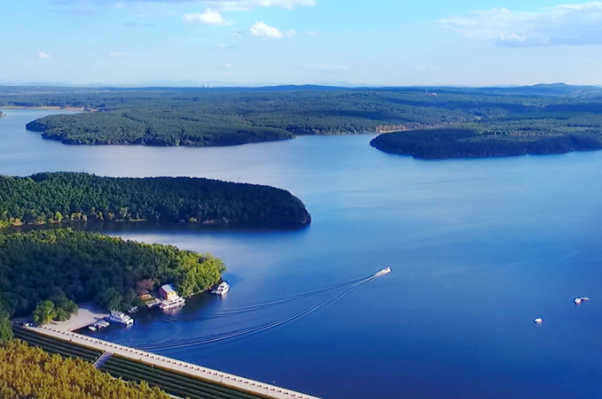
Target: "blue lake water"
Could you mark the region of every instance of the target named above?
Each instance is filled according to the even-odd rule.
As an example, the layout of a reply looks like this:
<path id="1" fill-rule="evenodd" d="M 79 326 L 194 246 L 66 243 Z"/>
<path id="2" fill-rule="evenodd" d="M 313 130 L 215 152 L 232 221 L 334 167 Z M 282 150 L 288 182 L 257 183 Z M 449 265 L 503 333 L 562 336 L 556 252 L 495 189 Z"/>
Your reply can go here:
<path id="1" fill-rule="evenodd" d="M 225 298 L 202 295 L 191 300 L 182 310 L 168 314 L 157 312 L 140 315 L 131 329 L 112 327 L 95 335 L 122 344 L 152 348 L 157 353 L 326 398 L 513 398 L 602 398 L 602 152 L 572 153 L 563 155 L 429 161 L 382 153 L 368 146 L 373 135 L 318 137 L 303 137 L 287 141 L 222 148 L 168 148 L 119 146 L 75 147 L 41 139 L 39 134 L 25 131 L 24 124 L 51 111 L 6 110 L 8 117 L 0 119 L 0 174 L 23 175 L 44 171 L 83 171 L 110 176 L 195 176 L 271 185 L 289 190 L 304 201 L 314 220 L 309 228 L 295 231 L 259 231 L 197 228 L 184 225 L 154 226 L 140 224 L 105 226 L 101 231 L 135 240 L 164 243 L 216 255 L 226 261 L 231 291 Z M 389 265 L 393 273 L 362 285 L 352 283 Z M 578 307 L 572 303 L 576 296 L 590 296 L 593 300 Z M 539 326 L 532 321 L 540 315 L 545 321 Z"/>

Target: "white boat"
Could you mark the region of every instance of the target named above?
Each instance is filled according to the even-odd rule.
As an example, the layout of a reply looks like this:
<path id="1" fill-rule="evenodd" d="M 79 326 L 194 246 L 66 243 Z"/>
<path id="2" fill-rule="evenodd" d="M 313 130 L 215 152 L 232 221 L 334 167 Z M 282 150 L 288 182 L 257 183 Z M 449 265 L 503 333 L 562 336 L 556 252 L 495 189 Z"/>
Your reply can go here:
<path id="1" fill-rule="evenodd" d="M 387 274 L 391 272 L 391 268 L 389 267 L 386 268 L 381 270 L 376 273 L 375 276 L 382 276 Z"/>
<path id="2" fill-rule="evenodd" d="M 574 299 L 575 304 L 581 304 L 583 302 L 591 300 L 587 297 L 579 297 Z"/>
<path id="3" fill-rule="evenodd" d="M 220 295 L 220 296 L 225 294 L 229 291 L 230 287 L 227 282 L 224 281 L 218 285 L 215 289 L 210 292 L 215 295 Z"/>
<path id="4" fill-rule="evenodd" d="M 185 305 L 186 300 L 178 296 L 177 297 L 167 300 L 162 301 L 159 305 L 159 308 L 164 311 L 174 309 Z"/>
<path id="5" fill-rule="evenodd" d="M 543 318 L 539 317 L 535 319 L 534 318 L 534 323 L 539 324 L 543 323 Z"/>
<path id="6" fill-rule="evenodd" d="M 133 325 L 134 321 L 131 317 L 127 315 L 122 312 L 116 311 L 111 311 L 110 315 L 106 320 L 113 323 L 120 324 L 128 326 Z"/>
<path id="7" fill-rule="evenodd" d="M 110 323 L 107 321 L 99 321 L 88 326 L 88 329 L 94 332 L 110 326 Z"/>

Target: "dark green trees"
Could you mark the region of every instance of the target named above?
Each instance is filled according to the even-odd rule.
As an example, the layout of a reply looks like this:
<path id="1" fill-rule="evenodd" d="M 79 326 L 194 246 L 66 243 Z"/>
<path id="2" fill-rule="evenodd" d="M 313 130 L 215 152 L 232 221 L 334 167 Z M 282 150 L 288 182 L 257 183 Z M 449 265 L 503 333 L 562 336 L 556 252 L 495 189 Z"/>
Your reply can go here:
<path id="1" fill-rule="evenodd" d="M 180 177 L 176 178 L 165 177 L 153 178 L 110 178 L 80 173 L 40 173 L 27 178 L 0 176 L 0 226 L 51 223 L 66 221 L 92 221 L 137 220 L 215 224 L 240 224 L 282 226 L 302 226 L 310 222 L 310 217 L 302 202 L 287 191 L 265 186 L 231 183 L 205 179 Z"/>

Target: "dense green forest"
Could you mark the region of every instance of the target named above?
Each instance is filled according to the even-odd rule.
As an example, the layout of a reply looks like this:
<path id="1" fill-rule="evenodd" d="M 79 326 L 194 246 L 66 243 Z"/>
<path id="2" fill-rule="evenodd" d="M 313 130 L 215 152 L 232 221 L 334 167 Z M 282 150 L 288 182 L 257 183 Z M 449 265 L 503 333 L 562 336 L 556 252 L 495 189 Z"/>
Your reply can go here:
<path id="1" fill-rule="evenodd" d="M 181 294 L 185 296 L 204 290 L 217 282 L 225 268 L 220 260 L 209 255 L 180 250 L 175 247 L 156 244 L 151 245 L 109 237 L 101 234 L 67 229 L 46 229 L 24 233 L 0 234 L 0 309 L 5 308 L 11 316 L 30 314 L 41 301 L 67 299 L 78 303 L 92 300 L 107 309 L 127 309 L 137 302 L 136 290 L 142 285 L 146 288 L 154 284 L 174 283 Z"/>
<path id="2" fill-rule="evenodd" d="M 108 374 L 98 370 L 90 363 L 80 359 L 64 358 L 58 355 L 51 355 L 39 348 L 31 347 L 15 339 L 4 346 L 0 346 L 0 397 L 4 399 L 24 399 L 37 398 L 70 399 L 112 399 L 116 398 L 131 399 L 170 399 L 171 397 L 156 387 L 151 388 L 147 383 L 143 382 L 139 384 L 127 382 L 112 377 Z"/>
<path id="3" fill-rule="evenodd" d="M 94 95 L 84 95 L 68 102 L 49 101 L 45 103 L 93 108 L 100 111 L 78 114 L 49 116 L 32 122 L 26 126 L 30 130 L 43 132 L 43 137 L 58 140 L 68 144 L 134 144 L 172 146 L 176 145 L 197 146 L 230 145 L 292 138 L 300 134 L 330 134 L 372 132 L 403 128 L 450 124 L 474 118 L 461 110 L 424 106 L 411 101 L 417 95 L 383 92 L 352 92 L 336 90 L 315 92 L 287 92 L 249 93 L 245 92 L 153 93 Z"/>
<path id="4" fill-rule="evenodd" d="M 228 145 L 284 139 L 307 134 L 349 134 L 365 132 L 417 131 L 411 136 L 398 135 L 375 140 L 372 145 L 385 151 L 407 153 L 425 157 L 516 155 L 528 153 L 552 153 L 597 148 L 602 126 L 602 88 L 590 86 L 572 86 L 557 84 L 509 88 L 436 88 L 438 93 L 426 92 L 419 88 L 377 88 L 295 87 L 200 89 L 149 88 L 145 89 L 89 89 L 29 88 L 22 91 L 0 87 L 0 105 L 39 105 L 83 108 L 94 112 L 50 116 L 28 123 L 28 129 L 42 132 L 43 136 L 70 144 L 131 144 L 171 146 L 180 145 L 193 146 Z M 443 129 L 435 135 L 445 136 L 444 143 L 434 144 L 426 129 Z M 463 131 L 472 130 L 471 136 L 456 137 L 446 129 L 453 126 Z M 418 141 L 422 142 L 418 152 L 408 151 L 408 146 L 418 149 Z M 425 134 L 422 141 L 415 135 Z"/>
<path id="5" fill-rule="evenodd" d="M 224 182 L 215 180 L 183 177 L 131 178 L 117 178 L 101 177 L 84 173 L 42 173 L 26 177 L 12 177 L 0 175 L 0 226 L 53 223 L 72 221 L 138 220 L 216 224 L 240 224 L 278 226 L 302 226 L 310 223 L 310 217 L 302 202 L 287 191 L 265 186 Z"/>

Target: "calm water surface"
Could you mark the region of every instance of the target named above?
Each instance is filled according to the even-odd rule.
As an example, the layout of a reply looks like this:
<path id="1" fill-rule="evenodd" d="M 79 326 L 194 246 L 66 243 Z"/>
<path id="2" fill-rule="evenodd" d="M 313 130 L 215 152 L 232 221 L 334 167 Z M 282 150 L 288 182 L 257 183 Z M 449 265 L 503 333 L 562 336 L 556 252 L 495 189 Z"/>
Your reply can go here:
<path id="1" fill-rule="evenodd" d="M 193 250 L 210 252 L 225 260 L 232 289 L 225 299 L 204 295 L 195 298 L 177 313 L 140 315 L 132 329 L 113 327 L 96 335 L 123 344 L 152 348 L 157 353 L 328 398 L 602 398 L 602 152 L 492 159 L 428 161 L 384 154 L 367 145 L 373 136 L 304 137 L 289 141 L 224 148 L 164 148 L 115 146 L 75 147 L 41 139 L 39 134 L 25 131 L 23 125 L 49 111 L 7 110 L 8 117 L 0 119 L 0 174 L 23 175 L 44 171 L 82 171 L 111 176 L 195 176 L 271 185 L 288 189 L 303 200 L 314 218 L 311 227 L 297 231 L 205 230 L 188 226 L 122 225 L 103 227 L 102 231 L 129 239 L 170 244 Z M 392 274 L 361 285 L 352 283 L 389 265 Z M 576 307 L 572 302 L 575 296 L 590 296 L 592 301 Z M 541 326 L 531 322 L 538 315 L 546 320 Z"/>

